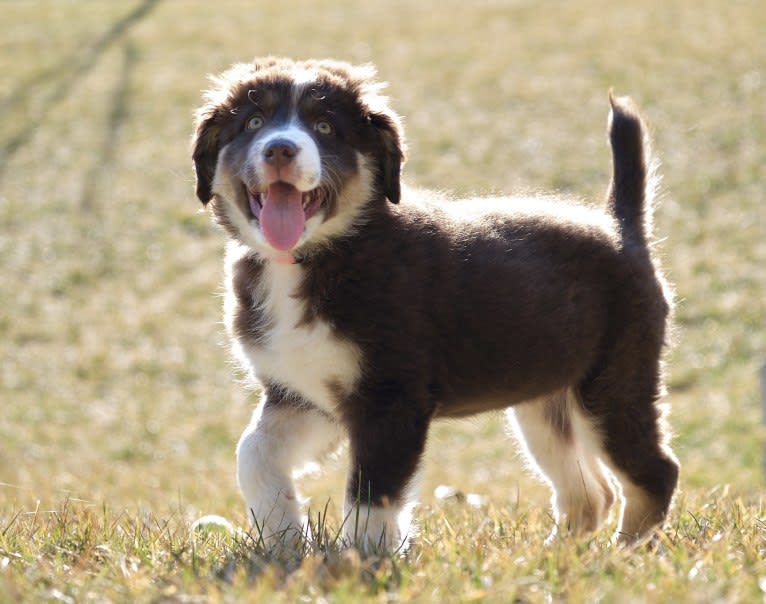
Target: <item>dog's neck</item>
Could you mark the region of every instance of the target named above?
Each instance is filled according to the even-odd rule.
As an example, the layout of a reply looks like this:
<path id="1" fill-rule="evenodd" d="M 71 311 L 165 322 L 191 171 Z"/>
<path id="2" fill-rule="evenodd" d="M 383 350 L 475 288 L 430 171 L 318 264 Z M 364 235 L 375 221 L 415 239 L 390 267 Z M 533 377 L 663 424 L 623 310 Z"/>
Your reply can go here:
<path id="1" fill-rule="evenodd" d="M 290 253 L 286 252 L 282 253 L 275 252 L 267 255 L 262 253 L 262 257 L 266 259 L 269 262 L 280 264 L 297 264 L 301 263 L 302 259 L 300 256 L 296 256 Z"/>

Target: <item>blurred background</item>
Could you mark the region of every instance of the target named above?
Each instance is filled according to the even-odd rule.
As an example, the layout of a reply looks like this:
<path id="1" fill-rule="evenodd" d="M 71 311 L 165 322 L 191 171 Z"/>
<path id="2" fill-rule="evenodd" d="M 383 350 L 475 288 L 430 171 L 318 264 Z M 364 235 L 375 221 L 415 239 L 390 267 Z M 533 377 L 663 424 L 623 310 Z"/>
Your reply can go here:
<path id="1" fill-rule="evenodd" d="M 219 513 L 242 523 L 245 515 L 234 479 L 234 446 L 258 398 L 238 382 L 220 322 L 223 233 L 214 227 L 195 197 L 189 145 L 194 110 L 211 74 L 258 55 L 274 54 L 302 58 L 329 57 L 376 64 L 397 112 L 402 113 L 410 146 L 405 179 L 414 184 L 466 194 L 543 190 L 567 192 L 597 205 L 603 198 L 611 168 L 605 133 L 609 88 L 634 97 L 651 125 L 664 179 L 656 216 L 657 252 L 677 294 L 675 345 L 667 360 L 674 447 L 683 464 L 682 489 L 689 491 L 725 483 L 747 500 L 763 493 L 763 439 L 758 374 L 766 349 L 766 122 L 766 14 L 762 1 L 650 0 L 639 2 L 520 0 L 349 2 L 320 0 L 266 1 L 18 1 L 5 1 L 0 8 L 0 394 L 0 510 L 52 506 L 68 497 L 122 509 L 148 508 L 160 513 Z M 438 425 L 431 435 L 421 500 L 430 502 L 439 483 L 482 495 L 496 505 L 545 506 L 549 494 L 524 473 L 500 414 Z M 307 477 L 303 489 L 320 509 L 329 498 L 340 499 L 345 461 L 332 460 L 324 477 Z"/>

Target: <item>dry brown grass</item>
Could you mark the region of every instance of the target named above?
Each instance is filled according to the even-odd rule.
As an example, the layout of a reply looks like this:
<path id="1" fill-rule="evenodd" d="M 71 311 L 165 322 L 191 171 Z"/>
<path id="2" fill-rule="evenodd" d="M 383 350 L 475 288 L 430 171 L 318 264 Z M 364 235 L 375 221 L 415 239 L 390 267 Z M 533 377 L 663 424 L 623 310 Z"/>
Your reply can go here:
<path id="1" fill-rule="evenodd" d="M 757 576 L 764 577 L 762 446 L 757 371 L 766 349 L 765 308 L 766 56 L 762 40 L 766 16 L 758 0 L 731 3 L 652 0 L 643 3 L 461 2 L 294 2 L 50 2 L 3 2 L 0 47 L 0 330 L 0 483 L 0 600 L 54 598 L 54 590 L 75 600 L 178 600 L 183 592 L 231 602 L 252 589 L 265 599 L 352 601 L 363 592 L 380 598 L 505 601 L 509 593 L 533 602 L 551 598 L 660 600 L 758 599 Z M 676 448 L 684 467 L 683 488 L 663 551 L 630 557 L 587 543 L 570 543 L 545 551 L 547 493 L 523 473 L 497 416 L 441 425 L 432 434 L 424 481 L 423 544 L 410 559 L 376 569 L 366 583 L 356 561 L 330 581 L 316 559 L 276 590 L 269 580 L 252 581 L 241 566 L 231 584 L 216 578 L 216 565 L 229 554 L 224 546 L 202 549 L 202 566 L 195 569 L 189 554 L 188 521 L 205 512 L 245 520 L 233 476 L 233 445 L 255 399 L 234 382 L 218 320 L 222 237 L 197 210 L 188 147 L 192 114 L 206 75 L 257 54 L 328 56 L 376 63 L 406 124 L 411 150 L 405 176 L 420 185 L 467 193 L 556 188 L 598 201 L 609 176 L 609 155 L 604 136 L 607 89 L 635 96 L 652 124 L 665 178 L 657 225 L 664 264 L 678 291 L 677 344 L 668 362 Z M 430 493 L 441 482 L 488 496 L 484 511 L 441 506 Z M 343 464 L 336 462 L 324 477 L 308 479 L 306 488 L 317 508 L 339 493 Z M 134 543 L 141 552 L 136 572 L 119 570 L 133 553 L 109 526 L 131 526 L 144 517 L 156 519 Z M 68 523 L 44 525 L 42 517 L 58 518 L 68 496 L 91 504 L 72 504 Z M 90 527 L 79 548 L 66 542 Z M 90 551 L 72 565 L 67 551 Z M 37 508 L 38 531 L 27 530 Z M 86 591 L 67 592 L 67 581 Z"/>

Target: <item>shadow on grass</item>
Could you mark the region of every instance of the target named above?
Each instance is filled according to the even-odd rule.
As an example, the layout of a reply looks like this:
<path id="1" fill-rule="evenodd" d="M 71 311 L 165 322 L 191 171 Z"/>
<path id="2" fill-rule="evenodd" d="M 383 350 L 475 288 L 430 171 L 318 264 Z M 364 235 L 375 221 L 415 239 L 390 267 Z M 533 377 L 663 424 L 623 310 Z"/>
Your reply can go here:
<path id="1" fill-rule="evenodd" d="M 21 83 L 4 99 L 0 103 L 0 112 L 5 112 L 10 108 L 29 103 L 30 99 L 39 96 L 39 89 L 47 84 L 50 79 L 58 80 L 53 89 L 43 98 L 41 111 L 33 125 L 21 123 L 19 128 L 5 140 L 0 143 L 0 180 L 3 176 L 11 158 L 24 147 L 51 112 L 58 105 L 54 102 L 69 94 L 77 82 L 85 76 L 95 65 L 106 50 L 122 38 L 135 25 L 140 22 L 159 4 L 160 0 L 142 0 L 128 13 L 119 19 L 99 38 L 76 58 L 66 57 L 54 66 L 34 75 Z"/>
<path id="2" fill-rule="evenodd" d="M 236 536 L 234 545 L 222 561 L 213 570 L 213 575 L 219 580 L 229 584 L 234 583 L 237 577 L 245 577 L 248 582 L 255 583 L 264 577 L 275 583 L 276 589 L 296 580 L 320 586 L 324 591 L 330 591 L 339 583 L 345 581 L 362 584 L 372 594 L 395 591 L 402 585 L 402 564 L 406 564 L 406 559 L 393 552 L 364 553 L 355 547 L 345 546 L 340 540 L 309 538 L 300 551 L 287 552 L 278 548 L 266 549 L 257 536 L 249 533 Z"/>
<path id="3" fill-rule="evenodd" d="M 123 48 L 122 63 L 118 81 L 113 90 L 109 104 L 110 109 L 103 138 L 99 149 L 93 156 L 97 159 L 85 176 L 80 202 L 81 209 L 90 213 L 98 213 L 100 208 L 94 203 L 97 191 L 108 174 L 108 168 L 114 164 L 117 155 L 119 132 L 129 113 L 129 98 L 131 79 L 137 60 L 138 52 L 133 42 L 127 41 Z"/>
<path id="4" fill-rule="evenodd" d="M 327 524 L 329 501 L 323 510 L 318 511 L 315 517 L 310 513 L 302 533 L 298 535 L 291 529 L 285 530 L 277 540 L 267 545 L 263 536 L 263 529 L 256 524 L 249 532 L 238 530 L 232 535 L 231 545 L 223 558 L 211 571 L 216 579 L 230 584 L 235 582 L 237 577 L 243 577 L 249 582 L 254 583 L 266 577 L 279 588 L 297 579 L 320 586 L 325 590 L 332 590 L 334 585 L 345 580 L 361 584 L 372 593 L 396 591 L 402 585 L 402 566 L 409 557 L 409 552 L 390 551 L 382 547 L 360 548 L 349 544 L 342 536 L 342 527 L 334 529 Z"/>

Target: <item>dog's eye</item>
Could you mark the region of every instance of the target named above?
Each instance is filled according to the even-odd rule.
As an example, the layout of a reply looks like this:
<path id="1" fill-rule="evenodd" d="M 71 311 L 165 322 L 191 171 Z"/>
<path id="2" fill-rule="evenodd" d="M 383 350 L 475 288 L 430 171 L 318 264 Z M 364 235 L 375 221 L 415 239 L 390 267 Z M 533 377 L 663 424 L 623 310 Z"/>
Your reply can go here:
<path id="1" fill-rule="evenodd" d="M 317 121 L 314 127 L 315 131 L 323 135 L 333 135 L 334 131 L 333 125 L 326 121 Z"/>
<path id="2" fill-rule="evenodd" d="M 246 129 L 251 131 L 260 129 L 264 124 L 264 118 L 259 115 L 255 115 L 249 119 L 246 125 Z"/>

